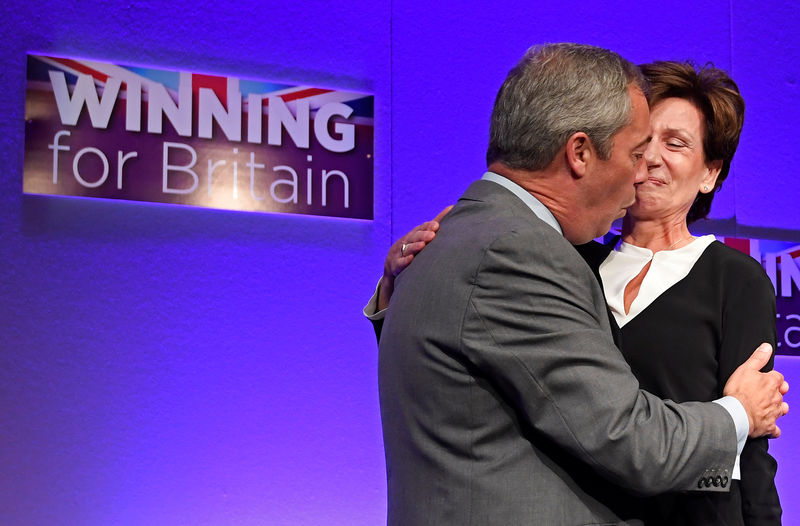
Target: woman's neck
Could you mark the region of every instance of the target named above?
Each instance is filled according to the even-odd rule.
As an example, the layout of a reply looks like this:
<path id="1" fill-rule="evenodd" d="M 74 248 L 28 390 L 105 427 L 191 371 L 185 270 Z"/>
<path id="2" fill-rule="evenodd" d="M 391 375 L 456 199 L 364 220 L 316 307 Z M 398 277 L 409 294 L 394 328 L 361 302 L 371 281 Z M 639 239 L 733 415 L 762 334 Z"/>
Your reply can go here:
<path id="1" fill-rule="evenodd" d="M 635 246 L 648 249 L 655 253 L 662 250 L 671 250 L 683 247 L 690 243 L 693 239 L 684 217 L 680 219 L 658 220 L 646 220 L 636 219 L 626 216 L 623 221 L 622 240 L 627 243 Z"/>

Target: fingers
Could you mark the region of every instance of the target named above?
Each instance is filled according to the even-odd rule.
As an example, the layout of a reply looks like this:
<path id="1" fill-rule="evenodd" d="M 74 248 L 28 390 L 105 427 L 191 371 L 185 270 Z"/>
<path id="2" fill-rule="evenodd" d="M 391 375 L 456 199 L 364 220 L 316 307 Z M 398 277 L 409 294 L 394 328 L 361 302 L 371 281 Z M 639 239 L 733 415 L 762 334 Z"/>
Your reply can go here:
<path id="1" fill-rule="evenodd" d="M 451 205 L 444 209 L 432 220 L 421 224 L 415 227 L 391 246 L 387 256 L 385 264 L 384 274 L 387 278 L 396 276 L 406 268 L 417 254 L 430 242 L 435 238 L 436 232 L 439 228 L 439 221 L 454 207 Z"/>
<path id="2" fill-rule="evenodd" d="M 422 240 L 429 241 L 433 239 L 432 233 L 435 233 L 439 228 L 439 223 L 446 214 L 452 209 L 454 205 L 449 205 L 437 214 L 437 216 L 433 219 L 415 227 L 408 235 L 403 237 L 408 237 L 414 234 L 424 236 Z M 409 239 L 412 241 L 417 241 L 421 239 Z M 409 240 L 405 241 L 409 243 Z"/>
<path id="3" fill-rule="evenodd" d="M 406 268 L 410 264 L 413 259 L 414 254 L 418 253 L 420 249 L 413 250 L 413 244 L 411 245 L 406 244 L 404 248 L 402 244 L 396 250 L 392 249 L 387 257 L 386 264 L 387 269 L 392 276 L 396 276 Z"/>
<path id="4" fill-rule="evenodd" d="M 778 412 L 771 424 L 767 430 L 766 436 L 773 438 L 778 438 L 781 434 L 780 428 L 777 424 L 777 419 L 788 414 L 789 410 L 789 406 L 787 402 L 781 402 L 778 407 Z"/>
<path id="5" fill-rule="evenodd" d="M 775 370 L 772 370 L 762 374 L 768 375 L 770 381 L 772 386 L 782 395 L 786 394 L 788 391 L 788 384 L 785 380 L 783 375 L 779 371 Z"/>
<path id="6" fill-rule="evenodd" d="M 401 242 L 408 244 L 419 242 L 430 242 L 435 237 L 435 233 L 439 226 L 437 222 L 434 226 L 430 222 L 420 225 L 401 238 Z"/>
<path id="7" fill-rule="evenodd" d="M 413 231 L 408 234 L 396 242 L 390 249 L 386 262 L 386 268 L 392 276 L 396 276 L 406 268 L 417 254 L 435 237 L 435 233 L 430 231 Z"/>
<path id="8" fill-rule="evenodd" d="M 775 422 L 770 430 L 768 430 L 767 436 L 770 438 L 776 438 L 780 437 L 781 433 L 780 427 L 777 424 L 777 422 Z M 776 419 L 787 414 L 789 411 L 789 406 L 787 402 L 782 402 L 780 408 L 780 412 Z"/>
<path id="9" fill-rule="evenodd" d="M 416 242 L 406 242 L 401 245 L 401 253 L 399 259 L 406 260 L 407 258 L 409 263 L 411 258 L 417 254 L 424 248 L 428 241 L 418 241 Z"/>
<path id="10" fill-rule="evenodd" d="M 439 213 L 432 221 L 433 222 L 437 222 L 441 221 L 444 216 L 452 209 L 454 205 L 449 205 L 440 212 Z M 438 224 L 437 227 L 438 229 Z"/>

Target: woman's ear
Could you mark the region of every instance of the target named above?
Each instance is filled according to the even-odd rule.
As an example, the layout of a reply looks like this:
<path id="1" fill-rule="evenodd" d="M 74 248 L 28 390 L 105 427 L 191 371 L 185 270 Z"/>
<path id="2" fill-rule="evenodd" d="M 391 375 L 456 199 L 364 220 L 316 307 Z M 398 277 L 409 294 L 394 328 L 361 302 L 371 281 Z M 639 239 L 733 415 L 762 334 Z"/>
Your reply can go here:
<path id="1" fill-rule="evenodd" d="M 715 160 L 706 163 L 706 167 L 707 171 L 701 182 L 700 192 L 707 193 L 713 191 L 717 179 L 721 171 L 723 160 Z"/>

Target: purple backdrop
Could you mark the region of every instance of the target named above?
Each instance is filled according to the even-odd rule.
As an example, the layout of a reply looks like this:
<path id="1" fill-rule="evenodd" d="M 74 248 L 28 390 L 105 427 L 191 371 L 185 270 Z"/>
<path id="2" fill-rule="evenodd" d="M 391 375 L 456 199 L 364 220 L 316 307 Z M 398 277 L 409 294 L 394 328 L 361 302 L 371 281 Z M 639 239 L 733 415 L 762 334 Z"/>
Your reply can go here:
<path id="1" fill-rule="evenodd" d="M 647 11 L 641 3 L 617 0 L 579 7 L 518 1 L 484 3 L 367 1 L 242 2 L 119 0 L 72 3 L 37 0 L 0 6 L 2 37 L 0 172 L 0 442 L 0 524 L 376 525 L 385 519 L 385 481 L 376 384 L 376 347 L 371 329 L 359 312 L 373 288 L 391 240 L 453 201 L 482 172 L 489 110 L 504 74 L 531 43 L 574 40 L 611 47 L 635 61 L 692 58 L 730 69 L 748 103 L 745 132 L 732 176 L 715 204 L 714 220 L 704 226 L 724 234 L 800 241 L 797 177 L 777 164 L 800 110 L 796 105 L 800 69 L 797 13 L 781 1 L 699 1 L 690 6 Z M 25 64 L 28 51 L 352 90 L 375 95 L 374 222 L 240 212 L 22 194 Z M 782 422 L 785 437 L 773 442 L 787 524 L 800 523 L 799 405 Z M 776 363 L 800 390 L 800 358 L 780 356 Z"/>

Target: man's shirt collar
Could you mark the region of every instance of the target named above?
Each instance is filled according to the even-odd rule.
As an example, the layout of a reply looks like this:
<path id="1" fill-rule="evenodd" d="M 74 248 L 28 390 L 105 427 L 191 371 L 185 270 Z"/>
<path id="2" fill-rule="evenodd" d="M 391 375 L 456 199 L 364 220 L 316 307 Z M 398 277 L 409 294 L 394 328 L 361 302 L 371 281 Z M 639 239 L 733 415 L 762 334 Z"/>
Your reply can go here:
<path id="1" fill-rule="evenodd" d="M 560 225 L 550 210 L 535 197 L 523 188 L 509 179 L 494 172 L 487 171 L 483 176 L 481 180 L 488 180 L 500 185 L 507 189 L 522 200 L 531 210 L 534 214 L 561 234 L 563 235 Z"/>

